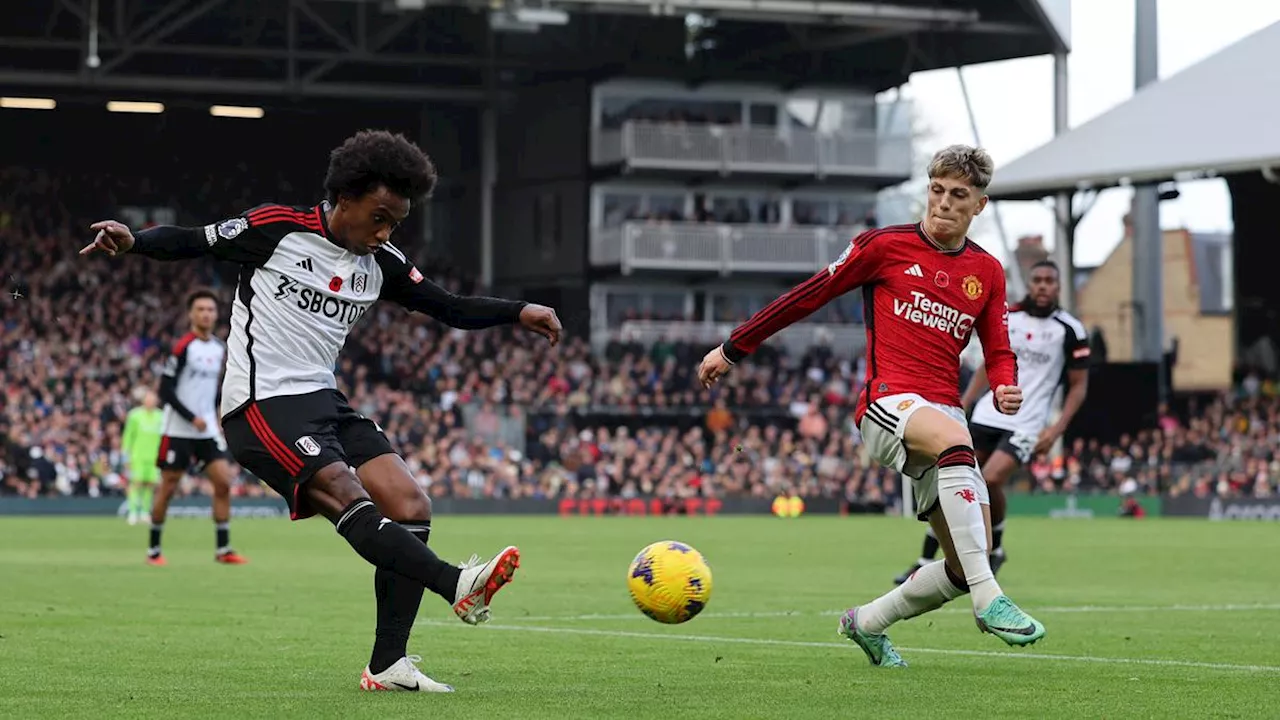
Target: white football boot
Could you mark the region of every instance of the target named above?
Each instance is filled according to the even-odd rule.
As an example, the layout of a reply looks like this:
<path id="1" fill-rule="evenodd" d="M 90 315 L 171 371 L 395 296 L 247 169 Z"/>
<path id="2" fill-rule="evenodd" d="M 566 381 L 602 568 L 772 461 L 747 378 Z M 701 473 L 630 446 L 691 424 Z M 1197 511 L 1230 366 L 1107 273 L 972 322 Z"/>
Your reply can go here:
<path id="1" fill-rule="evenodd" d="M 454 692 L 454 687 L 436 681 L 427 676 L 417 668 L 416 663 L 421 662 L 422 658 L 416 655 L 410 655 L 401 659 L 379 674 L 372 674 L 368 666 L 364 669 L 360 682 L 360 688 L 365 691 L 397 691 L 420 692 Z"/>
<path id="2" fill-rule="evenodd" d="M 515 570 L 519 565 L 519 549 L 513 546 L 508 546 L 487 563 L 479 564 L 479 557 L 475 555 L 467 562 L 460 565 L 461 573 L 458 581 L 453 608 L 458 617 L 468 624 L 475 625 L 490 621 L 489 604 L 496 593 L 513 579 Z"/>

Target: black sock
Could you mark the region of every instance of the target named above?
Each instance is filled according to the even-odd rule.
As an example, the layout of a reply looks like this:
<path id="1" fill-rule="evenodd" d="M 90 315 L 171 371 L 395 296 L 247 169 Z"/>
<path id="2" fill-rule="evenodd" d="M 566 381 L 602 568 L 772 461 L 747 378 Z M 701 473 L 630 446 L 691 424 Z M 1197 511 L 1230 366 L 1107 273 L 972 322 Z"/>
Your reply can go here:
<path id="1" fill-rule="evenodd" d="M 359 500 L 350 504 L 344 511 L 335 528 L 361 557 L 377 567 L 409 578 L 453 603 L 461 568 L 443 561 L 409 531 L 399 524 L 384 518 L 370 500 Z"/>
<path id="2" fill-rule="evenodd" d="M 371 672 L 378 675 L 407 654 L 407 645 L 424 591 L 423 586 L 401 575 L 380 568 L 375 571 L 374 579 L 377 604 L 377 623 L 375 641 L 369 666 Z M 426 521 L 402 522 L 402 526 L 425 545 L 429 542 L 430 524 Z"/>
<path id="3" fill-rule="evenodd" d="M 1002 542 L 1004 531 L 1004 523 L 1003 521 L 993 526 L 992 531 L 992 549 L 991 554 L 1000 554 L 1002 551 Z"/>
<path id="4" fill-rule="evenodd" d="M 934 560 L 940 548 L 939 542 L 931 528 L 926 530 L 926 535 L 922 548 L 921 559 Z"/>
<path id="5" fill-rule="evenodd" d="M 153 523 L 150 528 L 149 551 L 149 556 L 158 556 L 160 553 L 161 543 L 161 539 L 163 528 L 163 523 Z"/>
<path id="6" fill-rule="evenodd" d="M 216 549 L 220 551 L 229 548 L 229 522 L 216 522 Z"/>

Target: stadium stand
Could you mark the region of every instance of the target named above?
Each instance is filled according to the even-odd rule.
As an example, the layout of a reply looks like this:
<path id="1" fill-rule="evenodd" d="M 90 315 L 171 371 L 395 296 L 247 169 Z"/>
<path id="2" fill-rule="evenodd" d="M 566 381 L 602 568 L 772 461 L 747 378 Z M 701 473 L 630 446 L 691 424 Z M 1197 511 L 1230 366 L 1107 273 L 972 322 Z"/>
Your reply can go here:
<path id="1" fill-rule="evenodd" d="M 610 343 L 597 356 L 583 339 L 572 339 L 551 353 L 538 341 L 506 331 L 464 333 L 383 305 L 356 331 L 340 363 L 339 379 L 357 409 L 379 419 L 423 486 L 440 497 L 773 496 L 780 493 L 839 498 L 868 509 L 898 509 L 897 477 L 867 461 L 847 412 L 860 388 L 864 362 L 818 347 L 799 357 L 766 350 L 710 395 L 701 394 L 691 373 L 704 348 L 682 342 Z M 57 178 L 35 171 L 0 171 L 0 241 L 9 282 L 0 354 L 5 373 L 0 492 L 25 496 L 110 495 L 121 492 L 120 423 L 142 388 L 154 386 L 166 349 L 181 329 L 181 296 L 189 287 L 210 286 L 228 301 L 233 288 L 214 264 L 185 263 L 163 267 L 144 260 L 121 264 L 77 259 L 83 211 L 111 191 L 94 178 Z M 1078 438 L 1060 457 L 1037 457 L 1022 482 L 1030 491 L 1157 493 L 1260 497 L 1273 494 L 1280 472 L 1280 401 L 1275 380 L 1242 370 L 1237 389 L 1182 417 L 1163 411 L 1158 426 L 1110 446 Z M 204 188 L 210 206 L 229 210 L 243 205 L 243 187 Z M 484 291 L 456 274 L 440 270 L 434 279 L 459 293 Z M 266 494 L 249 478 L 237 489 L 242 496 Z M 202 481 L 192 480 L 187 493 L 205 492 Z"/>

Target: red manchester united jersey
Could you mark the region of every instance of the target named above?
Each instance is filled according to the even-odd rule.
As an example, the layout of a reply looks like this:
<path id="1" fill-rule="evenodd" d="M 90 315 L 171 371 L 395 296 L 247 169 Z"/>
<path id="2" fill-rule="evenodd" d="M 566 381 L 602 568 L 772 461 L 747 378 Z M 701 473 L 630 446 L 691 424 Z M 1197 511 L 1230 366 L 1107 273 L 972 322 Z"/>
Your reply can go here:
<path id="1" fill-rule="evenodd" d="M 778 331 L 814 312 L 831 300 L 858 287 L 863 288 L 867 339 L 866 391 L 860 396 L 855 418 L 859 423 L 868 403 L 882 396 L 911 392 L 938 404 L 960 406 L 959 358 L 975 329 L 982 344 L 990 388 L 1017 383 L 1017 364 L 1008 339 L 1005 277 L 1001 263 L 968 239 L 957 250 L 946 251 L 929 239 L 918 225 L 903 225 L 868 231 L 858 236 L 833 263 L 761 310 L 733 332 L 723 348 L 730 361 L 737 362 Z"/>

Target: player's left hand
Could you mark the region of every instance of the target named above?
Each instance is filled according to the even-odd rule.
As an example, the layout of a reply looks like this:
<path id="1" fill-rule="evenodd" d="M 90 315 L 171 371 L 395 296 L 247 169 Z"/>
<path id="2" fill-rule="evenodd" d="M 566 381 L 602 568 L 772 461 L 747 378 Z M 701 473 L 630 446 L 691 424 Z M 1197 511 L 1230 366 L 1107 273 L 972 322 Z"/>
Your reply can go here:
<path id="1" fill-rule="evenodd" d="M 1054 427 L 1048 427 L 1041 431 L 1034 449 L 1033 454 L 1047 453 L 1059 436 L 1059 434 Z"/>
<path id="2" fill-rule="evenodd" d="M 523 327 L 548 339 L 552 347 L 558 343 L 562 332 L 562 326 L 554 309 L 546 306 L 535 304 L 528 304 L 520 311 L 519 322 Z"/>
<path id="3" fill-rule="evenodd" d="M 1022 403 L 1022 392 L 1019 387 L 1012 385 L 1001 385 L 996 388 L 994 395 L 997 408 L 1001 413 L 1008 415 L 1016 414 L 1020 408 Z"/>

